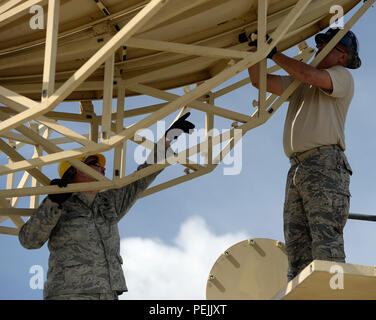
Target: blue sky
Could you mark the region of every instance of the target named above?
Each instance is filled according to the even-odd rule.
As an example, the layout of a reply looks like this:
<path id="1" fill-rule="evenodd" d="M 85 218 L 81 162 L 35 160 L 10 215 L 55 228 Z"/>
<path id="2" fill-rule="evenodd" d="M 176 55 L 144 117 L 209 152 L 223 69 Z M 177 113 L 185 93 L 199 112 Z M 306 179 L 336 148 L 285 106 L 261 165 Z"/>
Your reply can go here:
<path id="1" fill-rule="evenodd" d="M 284 104 L 266 124 L 247 133 L 242 142 L 242 170 L 239 175 L 227 176 L 223 174 L 223 163 L 212 173 L 139 200 L 119 224 L 122 252 L 125 262 L 125 273 L 130 293 L 122 295 L 126 299 L 138 298 L 173 299 L 205 299 L 205 281 L 217 257 L 230 246 L 248 238 L 268 238 L 284 241 L 282 214 L 286 177 L 290 164 L 283 151 L 282 136 L 287 104 Z M 372 33 L 376 26 L 376 11 L 373 7 L 352 29 L 358 37 L 363 65 L 361 69 L 352 71 L 355 81 L 355 95 L 348 114 L 346 125 L 346 154 L 353 169 L 350 188 L 352 195 L 350 212 L 357 213 L 376 214 L 376 174 L 374 167 L 376 152 L 374 123 L 376 118 L 376 90 L 374 76 L 376 69 L 374 54 L 376 47 Z M 0 265 L 0 299 L 42 299 L 42 290 L 30 288 L 29 282 L 33 274 L 28 272 L 33 265 L 42 265 L 46 277 L 48 256 L 47 243 L 39 250 L 25 250 L 14 236 L 1 235 L 2 261 Z M 374 246 L 376 240 L 375 223 L 349 220 L 345 228 L 345 249 L 348 263 L 375 265 L 376 253 Z M 215 104 L 248 114 L 253 113 L 252 100 L 257 98 L 257 91 L 249 85 L 216 100 Z M 176 166 L 166 170 L 156 179 L 155 184 L 182 173 L 181 167 Z M 154 103 L 154 99 L 135 98 L 127 100 L 126 104 L 128 108 Z M 204 125 L 201 113 L 192 111 L 191 119 L 198 128 Z M 220 129 L 229 127 L 229 123 L 216 118 L 215 127 Z M 45 171 L 50 178 L 58 177 L 55 165 Z M 137 167 L 132 161 L 129 150 L 127 175 Z M 78 112 L 78 103 L 61 105 L 59 110 L 70 108 Z M 242 79 L 248 74 L 244 71 L 226 84 Z M 151 287 L 153 292 L 146 293 L 144 289 Z M 6 159 L 0 158 L 2 166 Z M 107 173 L 113 172 L 108 166 Z M 168 118 L 174 119 L 176 113 Z M 309 44 L 314 45 L 311 38 Z"/>

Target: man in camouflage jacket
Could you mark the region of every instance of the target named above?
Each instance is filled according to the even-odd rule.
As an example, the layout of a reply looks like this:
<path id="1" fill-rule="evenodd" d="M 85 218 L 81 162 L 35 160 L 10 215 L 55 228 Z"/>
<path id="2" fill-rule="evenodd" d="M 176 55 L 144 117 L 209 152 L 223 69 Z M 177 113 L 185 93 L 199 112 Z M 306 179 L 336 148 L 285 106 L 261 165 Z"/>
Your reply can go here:
<path id="1" fill-rule="evenodd" d="M 120 240 L 118 228 L 118 223 L 124 216 L 143 192 L 153 181 L 161 170 L 121 188 L 101 192 L 95 191 L 48 195 L 35 212 L 19 231 L 19 240 L 23 247 L 30 249 L 38 249 L 48 240 L 48 248 L 50 253 L 47 278 L 43 293 L 44 299 L 95 299 L 115 299 L 127 289 L 122 267 L 123 262 L 120 253 Z M 179 119 L 168 129 L 166 133 L 175 131 L 172 139 L 162 138 L 158 144 L 165 143 L 166 148 L 155 147 L 144 164 L 139 166 L 138 170 L 165 158 L 165 151 L 169 146 L 169 141 L 176 138 L 182 132 L 189 133 L 189 130 L 195 128 L 193 124 L 185 120 L 189 113 Z M 73 176 L 67 181 L 64 176 L 60 179 L 54 179 L 51 183 L 64 187 L 69 183 L 88 182 L 94 179 L 70 166 Z M 104 169 L 100 162 L 101 155 L 92 155 L 82 161 L 104 175 Z"/>

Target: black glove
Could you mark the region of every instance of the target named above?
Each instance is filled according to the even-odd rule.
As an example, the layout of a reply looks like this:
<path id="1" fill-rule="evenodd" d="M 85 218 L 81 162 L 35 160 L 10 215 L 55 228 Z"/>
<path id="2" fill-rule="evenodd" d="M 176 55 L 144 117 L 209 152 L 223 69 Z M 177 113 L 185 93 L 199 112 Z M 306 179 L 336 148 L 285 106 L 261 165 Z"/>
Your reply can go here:
<path id="1" fill-rule="evenodd" d="M 58 206 L 61 207 L 61 204 L 67 200 L 68 199 L 69 199 L 72 194 L 73 193 L 63 193 L 59 194 L 49 194 L 48 197 L 51 201 L 56 203 L 60 205 Z M 50 183 L 50 185 L 56 185 L 62 188 L 67 186 L 69 182 L 69 180 L 65 179 L 53 179 Z"/>
<path id="2" fill-rule="evenodd" d="M 188 112 L 173 123 L 169 129 L 165 132 L 165 136 L 170 140 L 176 139 L 182 133 L 190 133 L 189 131 L 195 128 L 194 124 L 186 120 L 190 115 L 190 112 Z"/>
<path id="3" fill-rule="evenodd" d="M 273 59 L 273 57 L 278 51 L 276 47 L 273 47 L 273 48 L 269 54 L 268 54 L 267 58 L 271 59 L 272 61 Z"/>
<path id="4" fill-rule="evenodd" d="M 267 58 L 272 59 L 273 59 L 273 57 L 278 51 L 276 47 L 273 47 L 273 48 L 269 54 L 268 54 Z M 251 47 L 256 47 L 257 49 L 257 39 L 253 41 L 250 39 L 251 41 L 248 42 L 248 45 Z M 266 37 L 267 42 L 270 38 L 268 34 L 267 33 Z M 257 34 L 257 31 L 254 33 Z M 250 36 L 251 38 L 251 35 Z"/>

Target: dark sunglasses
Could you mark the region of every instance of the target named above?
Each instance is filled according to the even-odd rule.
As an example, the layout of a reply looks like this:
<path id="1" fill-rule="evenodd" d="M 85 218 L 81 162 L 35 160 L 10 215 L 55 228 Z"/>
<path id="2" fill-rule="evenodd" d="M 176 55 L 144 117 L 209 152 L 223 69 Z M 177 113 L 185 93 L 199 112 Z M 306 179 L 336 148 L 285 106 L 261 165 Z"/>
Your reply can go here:
<path id="1" fill-rule="evenodd" d="M 87 163 L 84 163 L 89 166 L 103 167 L 96 161 L 91 161 Z"/>
<path id="2" fill-rule="evenodd" d="M 328 43 L 326 42 L 318 42 L 316 45 L 317 48 L 320 49 L 320 47 L 324 46 Z M 336 47 L 333 48 L 342 53 L 346 53 L 346 52 L 342 50 L 336 46 Z"/>

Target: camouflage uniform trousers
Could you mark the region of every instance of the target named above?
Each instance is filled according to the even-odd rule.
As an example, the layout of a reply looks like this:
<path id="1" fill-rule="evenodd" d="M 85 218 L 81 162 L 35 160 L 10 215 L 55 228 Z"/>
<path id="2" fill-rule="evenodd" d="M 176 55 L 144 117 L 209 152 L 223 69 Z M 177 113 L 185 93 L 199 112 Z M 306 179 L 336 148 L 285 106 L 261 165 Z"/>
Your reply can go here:
<path id="1" fill-rule="evenodd" d="M 82 294 L 78 293 L 74 294 L 64 294 L 45 298 L 44 300 L 118 300 L 118 296 L 115 292 L 113 293 L 108 293 L 88 294 Z"/>
<path id="2" fill-rule="evenodd" d="M 310 263 L 314 260 L 320 260 L 345 262 L 343 230 L 349 215 L 350 195 L 349 189 L 350 177 L 352 171 L 344 153 L 337 145 L 321 147 L 305 159 L 301 157 L 302 162 L 293 162 L 287 177 L 284 211 L 284 232 L 286 248 L 288 259 L 288 269 L 287 276 L 289 282 L 297 275 Z"/>

